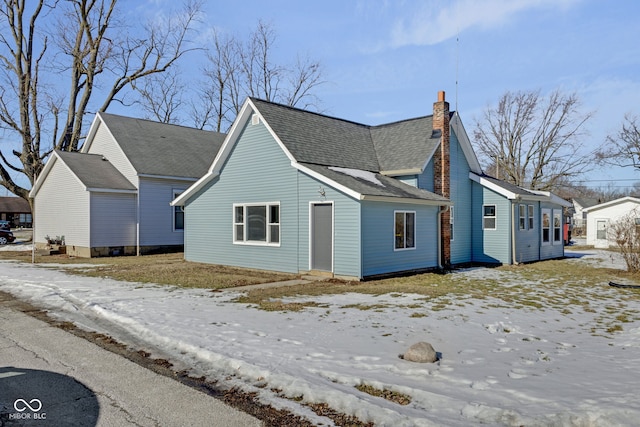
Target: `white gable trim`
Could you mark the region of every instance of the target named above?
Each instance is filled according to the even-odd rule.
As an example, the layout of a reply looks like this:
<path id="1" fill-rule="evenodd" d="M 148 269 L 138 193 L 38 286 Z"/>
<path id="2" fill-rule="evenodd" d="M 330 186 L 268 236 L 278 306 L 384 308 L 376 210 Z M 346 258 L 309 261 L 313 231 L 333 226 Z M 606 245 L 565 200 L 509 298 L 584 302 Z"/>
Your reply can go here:
<path id="1" fill-rule="evenodd" d="M 469 178 L 474 181 L 478 183 L 484 187 L 489 189 L 505 197 L 510 200 L 519 200 L 544 201 L 548 201 L 549 197 L 544 195 L 526 196 L 519 194 L 514 193 L 483 177 L 479 176 L 472 172 L 469 173 Z"/>
<path id="2" fill-rule="evenodd" d="M 468 137 L 468 135 L 456 110 L 450 122 L 450 130 L 452 129 L 456 130 L 455 134 L 462 149 L 471 171 L 477 174 L 482 174 L 482 170 L 477 157 Z"/>
<path id="3" fill-rule="evenodd" d="M 628 202 L 635 203 L 640 205 L 640 199 L 629 196 L 621 198 L 589 207 L 582 210 L 582 212 L 591 212 L 623 203 Z"/>
<path id="4" fill-rule="evenodd" d="M 223 166 L 230 155 L 242 132 L 246 124 L 253 121 L 253 116 L 256 115 L 263 124 L 291 162 L 295 164 L 296 160 L 266 121 L 250 98 L 247 98 L 244 103 L 241 109 L 215 158 L 208 172 L 172 202 L 171 206 L 184 206 L 187 200 L 191 197 L 205 185 L 219 175 Z"/>
<path id="5" fill-rule="evenodd" d="M 294 161 L 291 164 L 294 168 L 338 190 L 357 200 L 363 200 L 363 195 L 351 189 L 328 178 L 323 175 L 312 170 Z"/>
<path id="6" fill-rule="evenodd" d="M 40 188 L 44 182 L 46 178 L 50 172 L 55 162 L 60 159 L 54 150 L 46 163 L 40 175 L 36 177 L 34 184 L 29 194 L 29 198 L 35 198 Z"/>

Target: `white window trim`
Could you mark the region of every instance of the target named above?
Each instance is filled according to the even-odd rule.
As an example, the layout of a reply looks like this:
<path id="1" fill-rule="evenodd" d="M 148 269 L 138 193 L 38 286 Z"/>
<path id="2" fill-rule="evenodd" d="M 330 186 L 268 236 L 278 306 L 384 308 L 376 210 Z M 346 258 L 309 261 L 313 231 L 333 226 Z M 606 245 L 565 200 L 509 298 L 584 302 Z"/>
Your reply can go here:
<path id="1" fill-rule="evenodd" d="M 417 216 L 416 211 L 400 210 L 394 210 L 393 219 L 393 244 L 394 252 L 415 250 L 417 246 L 416 238 L 417 222 Z M 401 248 L 396 248 L 395 240 L 396 226 L 396 214 L 404 214 L 404 235 L 405 247 Z M 413 214 L 414 219 L 413 224 L 413 247 L 406 247 L 406 214 Z"/>
<path id="2" fill-rule="evenodd" d="M 527 206 L 523 204 L 519 204 L 518 207 L 518 229 L 522 231 L 527 230 L 528 221 L 527 220 Z"/>
<path id="3" fill-rule="evenodd" d="M 171 209 L 172 209 L 171 213 L 172 219 L 171 218 L 172 224 L 172 231 L 178 233 L 184 233 L 185 219 L 185 214 L 183 206 L 172 206 Z M 176 209 L 179 208 L 183 214 L 183 229 L 176 229 Z M 181 195 L 186 189 L 173 189 L 172 192 L 173 196 L 172 201 Z"/>
<path id="4" fill-rule="evenodd" d="M 279 200 L 278 202 L 250 203 L 234 203 L 232 206 L 232 240 L 234 245 L 263 246 L 280 247 L 281 243 L 282 229 L 281 231 L 282 221 L 281 222 L 282 214 Z M 255 241 L 247 240 L 248 225 L 247 224 L 248 216 L 245 209 L 252 206 L 264 206 L 266 209 L 266 214 L 267 218 L 265 226 L 266 228 L 266 241 Z M 279 210 L 278 235 L 278 242 L 271 242 L 271 225 L 276 224 L 269 222 L 270 206 L 278 206 Z M 235 213 L 237 207 L 243 207 L 243 240 L 236 240 L 236 227 L 239 223 L 235 223 Z"/>
<path id="5" fill-rule="evenodd" d="M 535 228 L 535 209 L 534 205 L 527 205 L 528 226 L 531 231 Z"/>
<path id="6" fill-rule="evenodd" d="M 451 230 L 450 237 L 450 241 L 454 241 L 455 223 L 454 206 L 451 206 L 449 210 L 450 212 L 449 216 L 450 230 Z"/>
<path id="7" fill-rule="evenodd" d="M 541 209 L 540 222 L 540 241 L 542 246 L 549 246 L 552 244 L 553 238 L 552 234 L 553 230 L 553 226 L 552 222 L 553 222 L 552 210 L 548 208 Z M 545 231 L 544 222 L 544 215 L 547 214 L 549 218 L 549 228 L 548 226 L 549 234 L 549 239 L 546 243 L 544 240 L 544 229 Z"/>
<path id="8" fill-rule="evenodd" d="M 563 244 L 563 225 L 562 210 L 555 209 L 551 212 L 553 213 L 552 219 L 553 219 L 552 223 L 553 237 L 552 239 L 553 245 L 559 244 Z M 555 227 L 555 220 L 557 214 L 559 217 L 559 227 Z M 558 233 L 559 238 L 557 241 L 555 238 L 556 234 L 555 232 L 556 228 L 559 228 L 559 235 Z"/>
<path id="9" fill-rule="evenodd" d="M 498 217 L 497 212 L 498 214 L 497 205 L 495 204 L 483 204 L 482 207 L 483 212 L 482 219 L 482 229 L 485 230 L 497 230 L 498 228 Z M 492 228 L 486 228 L 485 225 L 485 218 L 492 218 L 495 220 L 494 223 L 494 227 Z M 485 207 L 487 207 L 488 206 L 493 206 L 494 208 L 494 216 L 485 216 Z"/>

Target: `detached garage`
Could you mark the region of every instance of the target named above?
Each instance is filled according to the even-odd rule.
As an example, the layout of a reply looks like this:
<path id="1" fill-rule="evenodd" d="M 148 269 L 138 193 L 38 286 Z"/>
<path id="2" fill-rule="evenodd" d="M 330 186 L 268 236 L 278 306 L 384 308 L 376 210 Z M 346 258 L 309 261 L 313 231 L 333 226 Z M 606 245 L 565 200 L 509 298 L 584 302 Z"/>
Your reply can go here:
<path id="1" fill-rule="evenodd" d="M 637 218 L 640 219 L 640 199 L 632 197 L 625 197 L 618 199 L 592 206 L 583 210 L 586 214 L 587 232 L 587 244 L 592 245 L 597 248 L 605 248 L 609 247 L 611 237 L 608 232 L 611 224 L 630 214 L 637 212 Z"/>

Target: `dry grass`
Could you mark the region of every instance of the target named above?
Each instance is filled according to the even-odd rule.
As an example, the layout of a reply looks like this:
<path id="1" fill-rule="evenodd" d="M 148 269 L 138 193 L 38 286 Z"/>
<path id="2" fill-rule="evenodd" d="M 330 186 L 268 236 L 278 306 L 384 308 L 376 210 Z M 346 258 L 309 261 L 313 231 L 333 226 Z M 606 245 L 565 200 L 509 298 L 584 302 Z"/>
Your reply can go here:
<path id="1" fill-rule="evenodd" d="M 68 273 L 93 277 L 110 278 L 117 280 L 145 283 L 153 283 L 193 288 L 218 289 L 262 283 L 289 280 L 297 277 L 296 275 L 191 262 L 184 260 L 182 252 L 172 254 L 148 255 L 137 257 L 76 258 L 63 255 L 40 255 L 36 257 L 36 263 L 61 264 L 55 268 L 65 269 Z M 31 262 L 31 253 L 0 252 L 0 259 L 13 259 L 26 262 Z M 88 268 L 64 268 L 64 264 L 86 264 Z"/>

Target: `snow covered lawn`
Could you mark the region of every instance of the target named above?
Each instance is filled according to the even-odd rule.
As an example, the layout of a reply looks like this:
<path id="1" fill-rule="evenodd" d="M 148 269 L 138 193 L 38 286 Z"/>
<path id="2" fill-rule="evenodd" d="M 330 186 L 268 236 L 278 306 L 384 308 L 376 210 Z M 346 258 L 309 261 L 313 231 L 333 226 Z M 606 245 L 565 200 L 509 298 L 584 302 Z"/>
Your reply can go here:
<path id="1" fill-rule="evenodd" d="M 269 312 L 232 301 L 239 296 L 235 291 L 215 292 L 122 282 L 69 275 L 55 269 L 4 261 L 0 263 L 0 289 L 50 310 L 56 316 L 170 359 L 178 366 L 193 367 L 193 375 L 204 375 L 259 394 L 262 400 L 276 407 L 288 408 L 320 425 L 332 425 L 329 419 L 315 415 L 303 402 L 325 402 L 334 409 L 383 426 L 466 426 L 476 424 L 519 426 L 595 426 L 636 425 L 640 419 L 639 381 L 640 377 L 640 291 L 611 288 L 606 281 L 589 287 L 565 280 L 540 280 L 515 270 L 471 269 L 454 273 L 459 280 L 499 282 L 494 295 L 479 299 L 468 296 L 427 301 L 424 295 L 393 293 L 376 296 L 353 293 L 288 299 L 295 302 L 313 301 L 317 305 L 298 312 Z M 443 358 L 436 364 L 414 364 L 397 357 L 418 340 L 430 342 Z M 564 262 L 611 267 L 620 263 L 609 255 L 596 251 Z M 357 390 L 360 384 L 408 396 L 409 404 L 400 404 Z M 506 296 L 518 294 L 518 302 L 510 303 Z"/>

